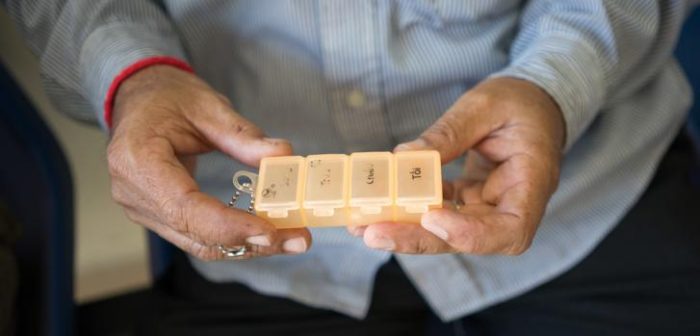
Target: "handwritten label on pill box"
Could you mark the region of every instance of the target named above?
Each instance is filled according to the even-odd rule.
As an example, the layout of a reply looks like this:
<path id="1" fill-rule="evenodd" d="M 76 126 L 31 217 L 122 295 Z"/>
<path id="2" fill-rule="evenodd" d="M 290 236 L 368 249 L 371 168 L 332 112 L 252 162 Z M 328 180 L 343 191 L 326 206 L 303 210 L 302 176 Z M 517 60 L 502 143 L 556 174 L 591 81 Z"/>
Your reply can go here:
<path id="1" fill-rule="evenodd" d="M 405 156 L 396 155 L 397 191 L 397 197 L 404 199 L 409 198 L 421 199 L 433 197 L 436 193 L 434 180 L 435 178 L 435 159 L 431 156 L 427 155 Z"/>
<path id="2" fill-rule="evenodd" d="M 343 203 L 345 198 L 345 180 L 347 157 L 343 155 L 322 155 L 317 156 L 308 156 L 307 161 L 306 172 L 307 176 L 306 181 L 306 190 L 304 200 L 306 202 L 314 202 L 337 201 Z"/>
<path id="3" fill-rule="evenodd" d="M 390 198 L 390 162 L 391 156 L 387 157 L 352 157 L 352 193 L 351 197 L 354 199 L 381 198 Z"/>

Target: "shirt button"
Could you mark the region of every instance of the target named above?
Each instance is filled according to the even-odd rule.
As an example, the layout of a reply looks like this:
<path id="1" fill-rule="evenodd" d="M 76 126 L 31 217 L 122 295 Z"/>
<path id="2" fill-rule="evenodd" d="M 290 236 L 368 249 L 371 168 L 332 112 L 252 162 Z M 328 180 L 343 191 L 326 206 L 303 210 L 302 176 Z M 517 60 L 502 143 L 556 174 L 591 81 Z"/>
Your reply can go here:
<path id="1" fill-rule="evenodd" d="M 355 109 L 363 107 L 366 103 L 366 98 L 365 96 L 360 90 L 354 89 L 347 94 L 346 98 L 346 102 L 349 107 Z"/>

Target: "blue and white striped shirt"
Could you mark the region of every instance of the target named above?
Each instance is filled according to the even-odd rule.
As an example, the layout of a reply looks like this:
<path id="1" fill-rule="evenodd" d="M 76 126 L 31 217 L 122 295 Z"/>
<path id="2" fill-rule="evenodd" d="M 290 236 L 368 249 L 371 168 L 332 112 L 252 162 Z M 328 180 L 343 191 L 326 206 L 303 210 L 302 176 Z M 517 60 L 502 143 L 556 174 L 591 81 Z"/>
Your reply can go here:
<path id="1" fill-rule="evenodd" d="M 488 76 L 511 76 L 529 80 L 544 88 L 560 105 L 566 122 L 568 139 L 560 184 L 530 250 L 518 257 L 450 254 L 425 256 L 396 255 L 397 260 L 434 311 L 447 321 L 516 296 L 564 272 L 585 257 L 614 226 L 645 189 L 660 158 L 681 125 L 690 102 L 690 90 L 671 53 L 689 5 L 686 1 L 616 0 L 375 0 L 371 1 L 313 0 L 284 1 L 258 0 L 223 1 L 205 0 L 4 0 L 40 58 L 47 90 L 58 108 L 80 119 L 101 121 L 103 103 L 110 83 L 121 70 L 145 57 L 164 55 L 187 60 L 201 77 L 231 99 L 237 110 L 272 136 L 290 139 L 299 154 L 390 150 L 395 144 L 415 138 L 464 92 Z M 367 313 L 375 271 L 392 256 L 387 252 L 367 249 L 361 240 L 347 234 L 344 229 L 313 230 L 314 246 L 304 255 L 271 257 L 241 262 L 193 262 L 195 268 L 211 281 L 239 281 L 262 293 L 287 297 L 312 306 L 332 309 L 359 318 Z M 197 177 L 202 189 L 225 200 L 230 194 L 230 175 L 241 166 L 220 153 L 201 156 Z M 446 167 L 446 174 L 454 176 L 459 167 Z"/>

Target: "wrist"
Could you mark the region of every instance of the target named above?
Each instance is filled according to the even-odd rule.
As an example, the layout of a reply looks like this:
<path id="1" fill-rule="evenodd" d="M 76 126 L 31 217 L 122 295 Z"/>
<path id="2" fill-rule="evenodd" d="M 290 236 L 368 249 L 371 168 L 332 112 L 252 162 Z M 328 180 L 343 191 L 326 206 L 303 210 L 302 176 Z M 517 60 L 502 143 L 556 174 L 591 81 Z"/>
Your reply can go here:
<path id="1" fill-rule="evenodd" d="M 189 73 L 193 72 L 192 68 L 185 62 L 175 58 L 158 56 L 146 58 L 134 63 L 121 71 L 114 79 L 111 84 L 106 97 L 104 105 L 104 116 L 107 127 L 111 129 L 115 120 L 119 118 L 117 111 L 125 110 L 117 107 L 128 101 L 130 96 L 149 87 L 163 82 L 163 78 L 168 73 L 174 71 L 180 72 L 184 71 Z"/>

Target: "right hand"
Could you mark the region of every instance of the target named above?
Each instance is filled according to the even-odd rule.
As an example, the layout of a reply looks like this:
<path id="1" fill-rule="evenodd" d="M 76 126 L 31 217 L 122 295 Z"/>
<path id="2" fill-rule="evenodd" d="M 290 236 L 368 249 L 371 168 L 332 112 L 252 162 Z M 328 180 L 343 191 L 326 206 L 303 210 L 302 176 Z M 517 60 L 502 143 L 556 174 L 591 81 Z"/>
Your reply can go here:
<path id="1" fill-rule="evenodd" d="M 217 150 L 248 165 L 257 166 L 261 158 L 268 156 L 292 155 L 292 147 L 286 140 L 266 138 L 261 130 L 233 110 L 228 100 L 210 87 L 196 76 L 170 66 L 157 65 L 142 70 L 123 82 L 116 95 L 113 113 L 113 132 L 108 148 L 108 160 L 113 198 L 123 207 L 129 219 L 143 225 L 190 254 L 204 260 L 222 259 L 222 255 L 216 246 L 248 246 L 248 257 L 278 254 L 292 254 L 305 252 L 311 245 L 311 235 L 307 229 L 292 229 L 276 230 L 273 225 L 260 218 L 237 209 L 229 208 L 218 200 L 200 191 L 192 176 L 196 155 Z"/>

